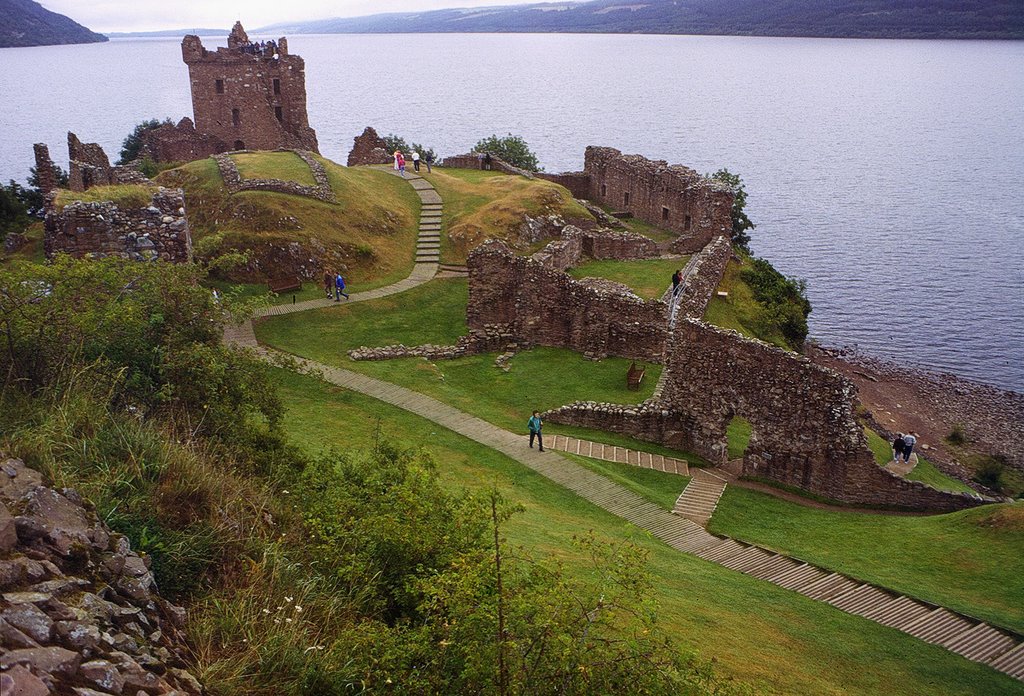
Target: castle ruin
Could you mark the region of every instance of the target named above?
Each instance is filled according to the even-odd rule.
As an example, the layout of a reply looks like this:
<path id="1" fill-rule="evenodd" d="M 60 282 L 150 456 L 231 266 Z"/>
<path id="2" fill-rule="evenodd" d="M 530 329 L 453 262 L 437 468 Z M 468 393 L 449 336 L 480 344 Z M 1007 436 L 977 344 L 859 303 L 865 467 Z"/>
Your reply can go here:
<path id="1" fill-rule="evenodd" d="M 227 40 L 227 46 L 207 51 L 197 35 L 186 35 L 182 42 L 182 57 L 189 70 L 194 119 L 183 119 L 177 124 L 165 124 L 142 135 L 146 149 L 153 160 L 166 162 L 190 161 L 229 151 L 295 149 L 319 153 L 316 132 L 309 125 L 306 106 L 305 65 L 302 57 L 289 54 L 287 38 L 257 43 L 251 42 L 240 22 L 236 22 Z"/>

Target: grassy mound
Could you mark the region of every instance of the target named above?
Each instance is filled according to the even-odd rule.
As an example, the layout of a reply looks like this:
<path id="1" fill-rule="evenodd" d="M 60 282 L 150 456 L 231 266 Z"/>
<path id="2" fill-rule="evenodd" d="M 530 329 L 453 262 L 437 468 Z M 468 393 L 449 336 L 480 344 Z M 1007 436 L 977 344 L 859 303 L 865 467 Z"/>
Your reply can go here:
<path id="1" fill-rule="evenodd" d="M 463 263 L 469 251 L 487 238 L 503 239 L 518 247 L 527 247 L 530 241 L 522 238 L 520 230 L 525 215 L 533 216 L 558 215 L 569 221 L 573 219 L 592 220 L 592 215 L 572 198 L 568 190 L 552 182 L 486 171 L 435 168 L 432 174 L 421 173 L 433 185 L 444 201 L 443 227 L 446 232 L 442 242 L 442 260 L 451 263 Z"/>
<path id="2" fill-rule="evenodd" d="M 155 188 L 146 185 L 136 184 L 118 185 L 94 186 L 83 192 L 73 191 L 66 189 L 59 190 L 55 200 L 55 207 L 59 210 L 74 202 L 100 202 L 109 201 L 123 208 L 137 208 L 149 206 Z"/>
<path id="3" fill-rule="evenodd" d="M 299 156 L 292 152 L 244 152 L 230 155 L 243 179 L 277 179 L 285 181 L 292 181 L 299 184 L 311 186 L 315 186 L 315 180 L 307 164 Z"/>
<path id="4" fill-rule="evenodd" d="M 185 188 L 188 216 L 199 255 L 214 256 L 232 250 L 250 250 L 252 259 L 248 265 L 229 274 L 232 280 L 258 282 L 285 275 L 314 275 L 309 269 L 321 265 L 346 271 L 346 278 L 357 284 L 394 282 L 406 276 L 413 266 L 419 200 L 408 183 L 377 169 L 343 167 L 321 158 L 339 203 L 331 204 L 300 196 L 260 191 L 246 191 L 231 195 L 224 187 L 215 162 L 206 158 L 160 174 L 156 179 L 160 184 Z M 308 166 L 293 153 L 261 152 L 238 155 L 238 166 L 245 177 L 299 178 L 310 175 Z"/>

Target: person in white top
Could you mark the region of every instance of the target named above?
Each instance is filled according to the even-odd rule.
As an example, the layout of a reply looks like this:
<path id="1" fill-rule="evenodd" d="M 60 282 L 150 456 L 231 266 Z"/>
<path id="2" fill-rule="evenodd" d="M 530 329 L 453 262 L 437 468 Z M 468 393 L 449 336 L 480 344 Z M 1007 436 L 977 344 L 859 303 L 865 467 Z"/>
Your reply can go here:
<path id="1" fill-rule="evenodd" d="M 916 437 L 912 434 L 908 433 L 903 436 L 904 442 L 903 458 L 905 463 L 909 461 L 913 448 L 916 442 Z"/>
<path id="2" fill-rule="evenodd" d="M 415 172 L 420 172 L 420 154 L 414 149 L 411 155 Z"/>

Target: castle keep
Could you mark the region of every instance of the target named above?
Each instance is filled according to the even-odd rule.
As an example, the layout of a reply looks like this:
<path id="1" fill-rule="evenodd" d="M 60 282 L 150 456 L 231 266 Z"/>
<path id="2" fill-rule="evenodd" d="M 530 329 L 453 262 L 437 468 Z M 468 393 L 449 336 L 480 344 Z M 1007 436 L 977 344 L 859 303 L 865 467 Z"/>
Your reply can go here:
<path id="1" fill-rule="evenodd" d="M 220 47 L 215 51 L 207 51 L 198 36 L 188 35 L 182 40 L 182 56 L 189 69 L 195 128 L 197 132 L 217 138 L 229 150 L 293 148 L 319 152 L 315 131 L 309 126 L 306 105 L 304 62 L 300 56 L 289 55 L 287 39 L 282 38 L 268 46 L 252 44 L 239 21 L 229 35 L 227 48 Z"/>

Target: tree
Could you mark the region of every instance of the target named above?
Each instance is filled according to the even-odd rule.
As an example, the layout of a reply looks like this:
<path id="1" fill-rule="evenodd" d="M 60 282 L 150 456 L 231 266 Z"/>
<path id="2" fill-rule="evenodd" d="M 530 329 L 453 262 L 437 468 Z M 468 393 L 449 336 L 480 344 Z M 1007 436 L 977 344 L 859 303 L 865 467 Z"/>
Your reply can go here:
<path id="1" fill-rule="evenodd" d="M 488 153 L 512 165 L 533 172 L 540 170 L 537 157 L 530 149 L 525 140 L 519 136 L 513 136 L 511 133 L 504 137 L 493 135 L 483 139 L 476 143 L 473 148 L 473 152 Z"/>
<path id="2" fill-rule="evenodd" d="M 28 187 L 21 189 L 20 198 L 26 207 L 28 214 L 37 217 L 43 217 L 45 202 L 45 198 L 40 186 L 40 178 L 38 168 L 33 165 L 30 169 L 30 174 L 27 181 Z M 53 172 L 58 188 L 64 188 L 68 187 L 69 176 L 67 171 L 54 163 Z"/>
<path id="3" fill-rule="evenodd" d="M 143 140 L 143 136 L 147 131 L 155 129 L 163 125 L 173 125 L 173 121 L 169 118 L 165 118 L 162 122 L 157 119 L 152 119 L 144 121 L 138 124 L 124 140 L 117 165 L 123 165 L 133 161 L 140 156 L 144 144 Z"/>
<path id="4" fill-rule="evenodd" d="M 25 189 L 12 179 L 7 186 L 0 186 L 0 243 L 4 240 L 10 232 L 21 232 L 31 221 L 29 217 L 27 208 L 23 201 Z"/>
<path id="5" fill-rule="evenodd" d="M 402 152 L 407 155 L 413 151 L 419 152 L 422 158 L 431 162 L 436 161 L 436 154 L 434 149 L 414 142 L 410 145 L 403 137 L 393 134 L 389 134 L 382 137 L 386 147 L 386 151 L 390 154 L 397 150 Z"/>
<path id="6" fill-rule="evenodd" d="M 725 184 L 730 188 L 734 195 L 734 201 L 731 213 L 732 223 L 731 241 L 734 245 L 747 251 L 750 238 L 746 231 L 754 228 L 755 224 L 749 219 L 744 210 L 747 200 L 745 189 L 741 177 L 731 173 L 728 169 L 722 168 L 709 177 Z"/>

